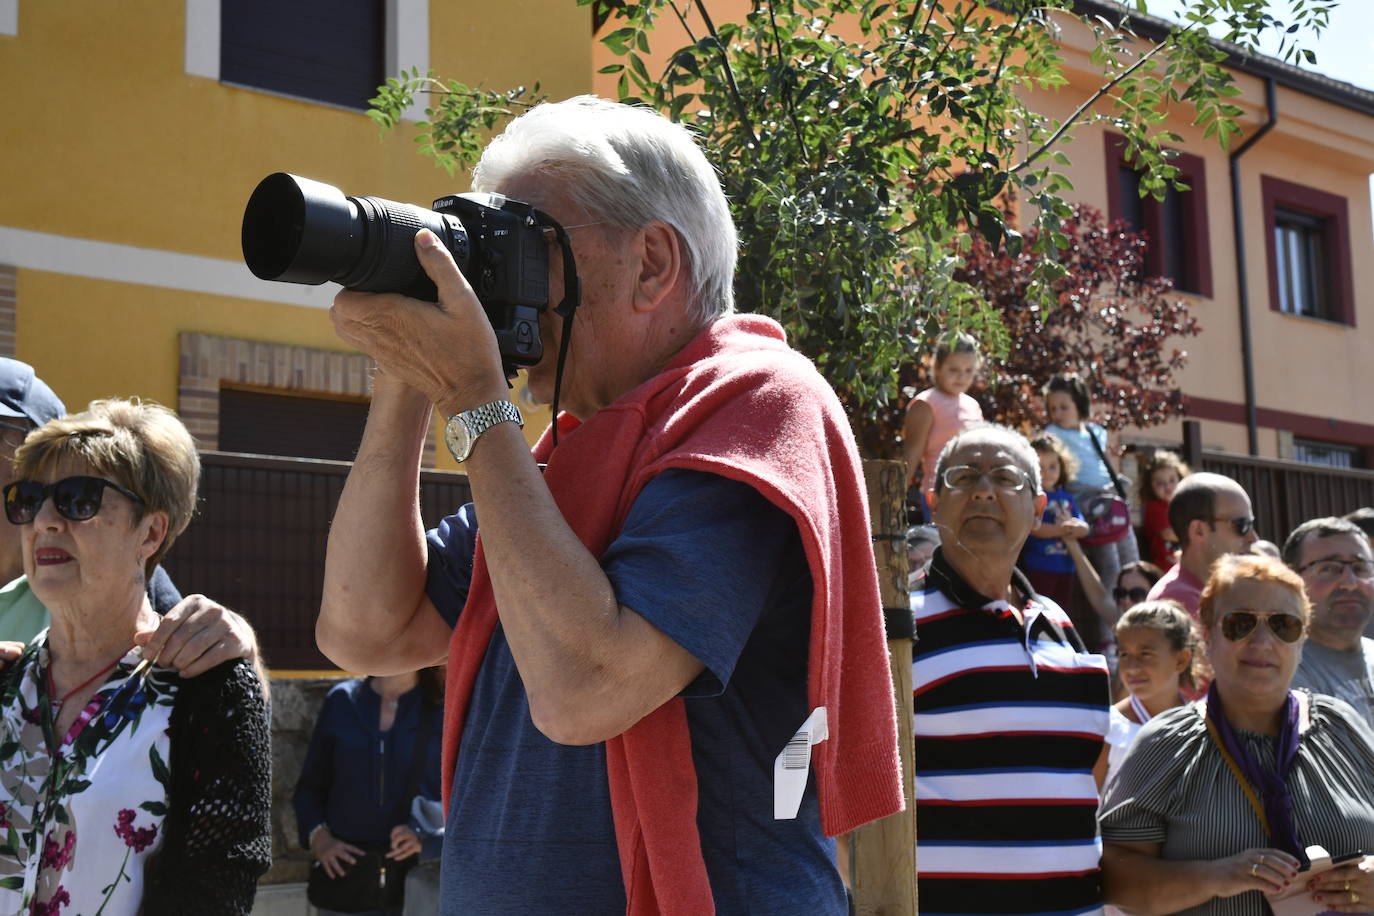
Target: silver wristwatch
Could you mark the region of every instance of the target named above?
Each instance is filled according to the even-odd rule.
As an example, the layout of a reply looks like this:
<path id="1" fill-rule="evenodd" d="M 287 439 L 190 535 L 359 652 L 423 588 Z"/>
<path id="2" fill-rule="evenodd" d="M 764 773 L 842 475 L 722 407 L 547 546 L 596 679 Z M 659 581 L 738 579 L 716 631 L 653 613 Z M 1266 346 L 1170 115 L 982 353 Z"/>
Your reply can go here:
<path id="1" fill-rule="evenodd" d="M 492 426 L 502 422 L 513 421 L 523 429 L 523 419 L 517 406 L 508 400 L 499 400 L 450 416 L 445 427 L 445 442 L 448 449 L 457 462 L 462 463 L 468 459 L 479 436 Z"/>

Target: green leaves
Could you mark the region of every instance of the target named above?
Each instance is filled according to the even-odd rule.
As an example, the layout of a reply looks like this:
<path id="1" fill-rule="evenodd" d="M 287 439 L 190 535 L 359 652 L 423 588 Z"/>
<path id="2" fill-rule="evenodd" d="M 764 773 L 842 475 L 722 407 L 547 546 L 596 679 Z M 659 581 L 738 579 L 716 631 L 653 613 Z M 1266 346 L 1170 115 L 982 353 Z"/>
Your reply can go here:
<path id="1" fill-rule="evenodd" d="M 472 87 L 454 80 L 440 81 L 430 70 L 422 77 L 415 67 L 379 87 L 378 95 L 369 101 L 370 108 L 367 115 L 378 124 L 383 136 L 400 124 L 405 111 L 412 105 L 416 95 L 424 94 L 432 103 L 424 109 L 425 120 L 417 123 L 414 140 L 422 154 L 431 158 L 451 176 L 459 169 L 469 169 L 476 161 L 484 144 L 497 127 L 524 110 L 545 99 L 537 82 L 530 90 L 523 86 L 502 92 L 486 89 L 480 85 Z"/>
<path id="2" fill-rule="evenodd" d="M 1128 14 L 1080 19 L 1096 42 L 1087 59 L 1101 78 L 1068 117 L 1056 121 L 1026 107 L 1032 92 L 1069 86 L 1060 40 L 1073 0 L 753 0 L 747 13 L 732 21 L 716 21 L 711 0 L 575 0 L 589 9 L 601 41 L 618 59 L 599 72 L 615 77 L 620 99 L 647 104 L 693 129 L 720 173 L 740 234 L 737 307 L 775 317 L 842 395 L 870 454 L 892 454 L 902 401 L 899 386 L 943 327 L 972 330 L 994 356 L 1015 346 L 1005 316 L 959 270 L 974 245 L 1024 264 L 1020 305 L 1045 317 L 1058 309 L 1074 240 L 1065 144 L 1082 126 L 1100 122 L 1124 137 L 1130 161 L 1142 172 L 1141 191 L 1160 197 L 1180 179 L 1169 148 L 1183 142 L 1174 127 L 1190 120 L 1224 147 L 1238 136 L 1237 88 L 1206 28 L 1218 28 L 1246 48 L 1274 28 L 1293 41 L 1292 25 L 1318 29 L 1337 0 L 1298 0 L 1288 22 L 1278 23 L 1263 0 L 1187 0 L 1184 25 L 1153 42 L 1134 34 Z M 471 165 L 487 135 L 540 96 L 539 87 L 498 91 L 446 81 L 412 71 L 380 87 L 370 114 L 384 132 L 398 126 L 401 112 L 420 94 L 431 102 L 415 139 L 421 150 L 450 172 Z M 660 74 L 649 64 L 667 61 Z"/>

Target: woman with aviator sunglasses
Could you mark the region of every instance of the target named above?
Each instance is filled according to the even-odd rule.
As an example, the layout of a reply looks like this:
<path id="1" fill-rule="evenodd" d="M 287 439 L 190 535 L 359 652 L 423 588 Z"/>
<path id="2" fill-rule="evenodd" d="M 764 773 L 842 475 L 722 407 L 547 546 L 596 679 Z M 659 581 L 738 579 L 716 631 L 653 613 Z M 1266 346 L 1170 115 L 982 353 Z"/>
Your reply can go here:
<path id="1" fill-rule="evenodd" d="M 1202 594 L 1200 611 L 1214 678 L 1205 699 L 1158 714 L 1142 730 L 1107 790 L 1100 817 L 1104 845 L 1103 870 L 1107 901 L 1134 913 L 1267 914 L 1267 899 L 1293 893 L 1307 896 L 1315 909 L 1345 913 L 1374 913 L 1374 859 L 1361 853 L 1374 848 L 1374 735 L 1348 705 L 1338 699 L 1289 689 L 1301 652 L 1309 606 L 1301 578 L 1277 561 L 1266 557 L 1231 555 L 1217 562 Z M 1313 878 L 1299 871 L 1306 865 L 1305 848 L 1322 845 L 1333 857 L 1354 859 Z"/>
<path id="2" fill-rule="evenodd" d="M 0 846 L 0 912 L 135 914 L 248 914 L 258 877 L 270 865 L 270 732 L 260 684 L 250 665 L 239 658 L 184 681 L 174 671 L 155 667 L 135 649 L 135 635 L 156 629 L 157 621 L 144 588 L 146 578 L 191 519 L 200 467 L 193 440 L 173 413 L 157 405 L 111 399 L 95 402 L 84 412 L 53 420 L 29 434 L 14 458 L 17 479 L 3 488 L 5 518 L 20 527 L 24 570 L 33 591 L 51 613 L 52 623 L 0 677 L 0 817 L 11 840 Z"/>

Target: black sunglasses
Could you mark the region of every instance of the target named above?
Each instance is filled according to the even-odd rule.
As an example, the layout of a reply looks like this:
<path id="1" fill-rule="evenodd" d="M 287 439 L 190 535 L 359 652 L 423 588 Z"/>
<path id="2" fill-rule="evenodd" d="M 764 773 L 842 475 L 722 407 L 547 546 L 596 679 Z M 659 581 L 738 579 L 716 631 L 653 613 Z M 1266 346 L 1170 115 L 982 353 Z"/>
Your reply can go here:
<path id="1" fill-rule="evenodd" d="M 1114 588 L 1113 593 L 1115 599 L 1118 603 L 1127 598 L 1134 604 L 1143 602 L 1147 599 L 1149 590 L 1142 587 L 1136 587 L 1128 589 L 1119 586 Z"/>
<path id="2" fill-rule="evenodd" d="M 1246 611 L 1233 611 L 1222 616 L 1220 623 L 1222 635 L 1230 641 L 1239 641 L 1249 636 L 1257 627 L 1261 615 Z M 1302 637 L 1304 628 L 1303 619 L 1295 615 L 1284 613 L 1277 613 L 1263 616 L 1274 636 L 1286 643 L 1293 643 Z"/>
<path id="3" fill-rule="evenodd" d="M 15 481 L 3 487 L 5 516 L 11 524 L 20 525 L 31 523 L 51 493 L 55 510 L 65 518 L 72 521 L 84 521 L 93 517 L 100 511 L 104 489 L 110 487 L 139 505 L 145 501 L 136 494 L 112 481 L 92 476 L 72 476 L 50 484 L 29 480 Z"/>
<path id="4" fill-rule="evenodd" d="M 1224 522 L 1229 523 L 1235 532 L 1237 536 L 1244 537 L 1254 529 L 1255 521 L 1254 517 L 1241 517 L 1239 518 L 1224 519 L 1218 518 L 1211 519 L 1213 523 Z"/>

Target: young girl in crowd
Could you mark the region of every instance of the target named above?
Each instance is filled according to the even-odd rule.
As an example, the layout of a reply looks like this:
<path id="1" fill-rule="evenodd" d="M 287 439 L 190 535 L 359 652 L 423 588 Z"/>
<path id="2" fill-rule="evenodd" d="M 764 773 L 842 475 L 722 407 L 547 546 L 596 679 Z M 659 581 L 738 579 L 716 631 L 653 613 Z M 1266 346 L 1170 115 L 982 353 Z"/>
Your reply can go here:
<path id="1" fill-rule="evenodd" d="M 1114 497 L 1113 469 L 1107 464 L 1108 440 L 1105 428 L 1089 421 L 1091 404 L 1086 384 L 1076 375 L 1056 375 L 1045 388 L 1046 409 L 1051 422 L 1044 431 L 1055 436 L 1065 444 L 1078 462 L 1078 470 L 1071 490 L 1079 507 L 1088 517 L 1092 502 L 1104 496 Z M 1105 583 L 1115 583 L 1120 567 L 1139 559 L 1138 548 L 1134 532 L 1128 525 L 1112 542 L 1084 546 L 1087 557 Z"/>
<path id="2" fill-rule="evenodd" d="M 1127 692 L 1126 696 L 1112 707 L 1104 754 L 1096 768 L 1099 788 L 1105 786 L 1120 765 L 1140 729 L 1154 716 L 1186 702 L 1186 696 L 1196 693 L 1198 686 L 1193 664 L 1199 639 L 1191 619 L 1178 603 L 1164 600 L 1139 603 L 1125 612 L 1116 624 L 1117 671 Z"/>
<path id="3" fill-rule="evenodd" d="M 1067 610 L 1072 599 L 1075 574 L 1074 560 L 1069 554 L 1065 541 L 1081 538 L 1088 529 L 1067 486 L 1073 477 L 1076 462 L 1063 443 L 1053 436 L 1045 434 L 1030 441 L 1039 458 L 1041 482 L 1047 498 L 1046 506 L 1040 523 L 1033 529 L 1022 551 L 1020 563 L 1036 593 L 1051 599 L 1063 609 Z"/>
<path id="4" fill-rule="evenodd" d="M 1189 474 L 1187 466 L 1175 453 L 1162 449 L 1154 453 L 1145 465 L 1140 477 L 1139 494 L 1143 509 L 1143 532 L 1151 562 L 1166 571 L 1177 561 L 1178 538 L 1171 528 L 1168 519 L 1168 504 L 1181 479 Z"/>
<path id="5" fill-rule="evenodd" d="M 907 408 L 903 430 L 903 456 L 908 468 L 908 488 L 919 481 L 922 521 L 928 524 L 930 520 L 928 493 L 933 490 L 936 461 L 945 444 L 957 433 L 983 422 L 982 411 L 977 402 L 966 393 L 973 383 L 981 361 L 976 339 L 964 332 L 953 331 L 941 336 L 932 357 L 933 386 L 917 394 Z"/>

